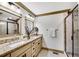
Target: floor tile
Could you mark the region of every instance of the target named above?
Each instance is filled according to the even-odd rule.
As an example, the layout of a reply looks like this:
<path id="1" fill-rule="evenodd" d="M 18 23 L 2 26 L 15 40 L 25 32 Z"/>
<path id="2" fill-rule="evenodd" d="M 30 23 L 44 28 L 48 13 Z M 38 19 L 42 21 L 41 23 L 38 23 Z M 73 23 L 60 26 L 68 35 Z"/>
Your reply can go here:
<path id="1" fill-rule="evenodd" d="M 38 55 L 37 57 L 66 57 L 66 55 L 62 53 L 54 54 L 53 55 L 53 51 L 48 50 L 44 49 L 42 49 Z"/>

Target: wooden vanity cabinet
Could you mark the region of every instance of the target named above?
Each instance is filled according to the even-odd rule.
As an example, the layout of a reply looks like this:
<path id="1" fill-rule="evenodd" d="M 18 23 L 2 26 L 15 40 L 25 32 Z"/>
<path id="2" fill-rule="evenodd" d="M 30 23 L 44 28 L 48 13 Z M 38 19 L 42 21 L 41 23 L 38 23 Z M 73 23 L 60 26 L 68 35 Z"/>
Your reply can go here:
<path id="1" fill-rule="evenodd" d="M 19 48 L 5 56 L 6 57 L 36 57 L 39 53 L 41 49 L 42 45 L 42 41 L 41 37 L 34 40 L 35 41 L 30 42 L 27 44 Z"/>
<path id="2" fill-rule="evenodd" d="M 26 57 L 32 57 L 32 48 L 31 48 L 27 50 L 26 53 Z"/>
<path id="3" fill-rule="evenodd" d="M 9 55 L 5 55 L 4 57 L 11 57 L 11 54 L 7 54 Z"/>
<path id="4" fill-rule="evenodd" d="M 21 55 L 17 56 L 18 57 L 26 57 L 26 53 L 22 53 Z"/>
<path id="5" fill-rule="evenodd" d="M 31 43 L 28 44 L 22 47 L 11 53 L 11 57 L 17 57 L 23 53 L 28 49 L 31 48 Z"/>
<path id="6" fill-rule="evenodd" d="M 36 57 L 39 53 L 42 47 L 42 42 L 41 38 L 39 38 L 35 41 L 35 45 L 31 46 L 33 47 L 32 50 L 32 57 Z"/>

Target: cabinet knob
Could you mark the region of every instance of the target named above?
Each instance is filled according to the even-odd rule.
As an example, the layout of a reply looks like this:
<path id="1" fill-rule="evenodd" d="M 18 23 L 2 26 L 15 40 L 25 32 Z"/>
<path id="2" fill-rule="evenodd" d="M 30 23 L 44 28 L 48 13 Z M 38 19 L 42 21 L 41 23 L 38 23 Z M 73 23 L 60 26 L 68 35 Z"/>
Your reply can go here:
<path id="1" fill-rule="evenodd" d="M 35 49 L 34 47 L 33 50 Z"/>
<path id="2" fill-rule="evenodd" d="M 33 57 L 35 57 L 34 54 Z"/>
<path id="3" fill-rule="evenodd" d="M 38 45 L 40 44 L 39 42 Z"/>

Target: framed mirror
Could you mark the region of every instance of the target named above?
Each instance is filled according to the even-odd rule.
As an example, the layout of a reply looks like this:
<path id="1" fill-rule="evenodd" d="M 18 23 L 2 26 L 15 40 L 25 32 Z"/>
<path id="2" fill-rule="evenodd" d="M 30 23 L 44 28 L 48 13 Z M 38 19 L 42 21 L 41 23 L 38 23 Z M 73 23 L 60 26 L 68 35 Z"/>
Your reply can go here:
<path id="1" fill-rule="evenodd" d="M 30 32 L 32 30 L 34 26 L 34 22 L 27 20 L 27 25 L 29 29 Z"/>
<path id="2" fill-rule="evenodd" d="M 29 33 L 32 32 L 32 31 L 34 27 L 34 22 L 29 20 L 24 20 L 26 21 L 25 26 L 26 27 L 28 27 L 28 31 Z"/>
<path id="3" fill-rule="evenodd" d="M 9 35 L 13 34 L 11 35 L 18 34 L 19 34 L 19 23 L 18 25 L 17 20 L 21 17 L 19 17 L 12 13 L 5 11 L 7 10 L 0 9 L 0 36 Z"/>
<path id="4" fill-rule="evenodd" d="M 5 25 L 8 23 L 4 22 L 1 22 L 0 20 L 0 35 L 5 35 L 6 33 L 7 26 Z"/>

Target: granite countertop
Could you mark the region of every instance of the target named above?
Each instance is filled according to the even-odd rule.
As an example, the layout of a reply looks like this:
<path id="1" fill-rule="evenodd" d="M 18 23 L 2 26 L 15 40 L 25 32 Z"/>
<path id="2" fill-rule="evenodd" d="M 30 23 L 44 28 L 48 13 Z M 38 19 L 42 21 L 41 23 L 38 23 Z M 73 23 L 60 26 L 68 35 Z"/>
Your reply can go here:
<path id="1" fill-rule="evenodd" d="M 22 36 L 19 34 L 15 34 L 13 35 L 0 35 L 0 40 L 6 39 L 5 40 L 9 38 L 18 37 Z"/>
<path id="2" fill-rule="evenodd" d="M 30 36 L 32 37 L 28 40 L 29 39 L 25 38 L 17 42 L 10 44 L 6 45 L 8 44 L 6 43 L 0 46 L 0 56 L 3 56 L 9 53 L 10 53 L 15 50 L 31 42 L 40 37 L 42 37 L 42 35 L 37 35 L 39 36 Z"/>

